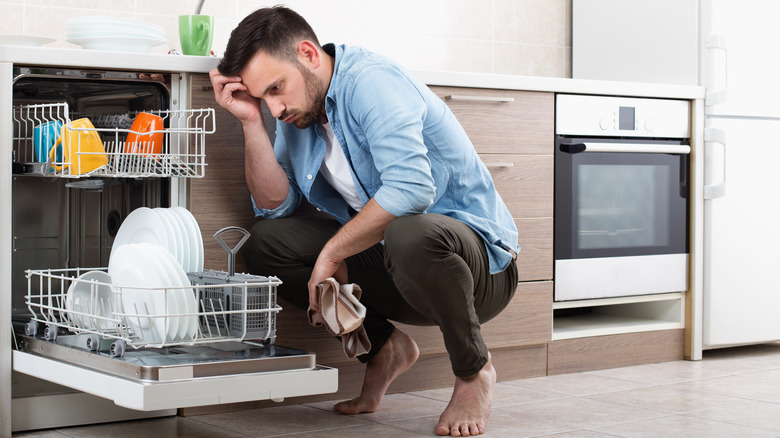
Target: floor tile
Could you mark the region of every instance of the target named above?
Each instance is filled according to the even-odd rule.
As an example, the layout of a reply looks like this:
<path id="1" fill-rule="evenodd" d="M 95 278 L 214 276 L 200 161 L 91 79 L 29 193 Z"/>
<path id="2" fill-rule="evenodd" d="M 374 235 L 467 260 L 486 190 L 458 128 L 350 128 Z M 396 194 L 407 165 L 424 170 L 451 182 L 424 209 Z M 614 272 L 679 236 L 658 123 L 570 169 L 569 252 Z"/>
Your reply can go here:
<path id="1" fill-rule="evenodd" d="M 659 411 L 577 397 L 568 397 L 566 398 L 527 404 L 519 404 L 494 409 L 493 413 L 499 411 L 509 413 L 516 417 L 539 422 L 553 424 L 566 429 L 589 429 L 620 422 L 635 421 L 669 415 Z"/>
<path id="2" fill-rule="evenodd" d="M 503 383 L 497 383 L 494 394 L 493 407 L 497 407 L 522 403 L 528 403 L 565 397 L 566 395 L 555 393 L 539 391 L 532 389 L 520 387 Z M 439 389 L 411 392 L 407 394 L 442 401 L 448 403 L 452 394 L 452 388 Z"/>
<path id="3" fill-rule="evenodd" d="M 398 428 L 391 425 L 368 423 L 364 425 L 306 432 L 282 435 L 286 437 L 327 438 L 362 438 L 374 436 L 392 436 L 415 437 L 424 437 L 431 436 L 431 433 L 425 434 L 412 433 L 407 429 Z"/>
<path id="4" fill-rule="evenodd" d="M 226 430 L 241 433 L 255 437 L 269 437 L 285 434 L 317 431 L 354 426 L 363 426 L 369 423 L 354 416 L 347 416 L 303 405 L 290 405 L 285 406 L 191 417 L 200 422 Z"/>
<path id="5" fill-rule="evenodd" d="M 672 361 L 666 362 L 587 372 L 584 374 L 634 381 L 649 384 L 667 384 L 693 380 L 728 376 L 737 374 L 741 372 L 751 372 L 766 369 L 766 365 L 753 365 L 740 367 L 733 364 L 714 365 L 710 362 L 698 361 Z"/>
<path id="6" fill-rule="evenodd" d="M 511 437 L 515 438 L 546 436 L 553 433 L 569 430 L 568 427 L 545 422 L 519 416 L 512 412 L 494 409 L 492 412 L 484 434 L 479 435 L 480 438 L 496 438 Z M 438 416 L 432 416 L 430 417 L 422 417 L 388 423 L 403 429 L 428 436 L 434 435 L 434 429 L 438 421 Z"/>
<path id="7" fill-rule="evenodd" d="M 651 384 L 634 381 L 591 374 L 587 373 L 570 374 L 558 375 L 506 382 L 505 384 L 544 392 L 562 394 L 573 396 L 578 396 L 631 389 L 648 386 Z"/>
<path id="8" fill-rule="evenodd" d="M 167 417 L 167 418 L 109 423 L 97 425 L 72 427 L 59 429 L 69 437 L 82 438 L 102 438 L 106 437 L 117 438 L 157 437 L 206 438 L 246 438 L 246 435 L 222 428 L 211 426 L 188 418 L 178 417 Z"/>
<path id="9" fill-rule="evenodd" d="M 392 422 L 397 420 L 436 415 L 438 417 L 447 406 L 447 402 L 406 394 L 391 394 L 384 397 L 380 406 L 376 412 L 360 414 L 356 416 L 347 416 L 353 418 L 358 418 L 365 421 L 371 421 L 381 423 L 385 423 Z M 308 404 L 307 406 L 330 410 L 334 402 L 322 402 L 318 403 Z"/>
<path id="10" fill-rule="evenodd" d="M 750 402 L 735 406 L 731 406 L 727 408 L 710 409 L 692 412 L 685 415 L 709 419 L 729 423 L 754 427 L 773 431 L 780 434 L 780 404 L 760 402 Z"/>
<path id="11" fill-rule="evenodd" d="M 559 433 L 547 435 L 544 435 L 544 437 L 557 438 L 613 438 L 618 437 L 618 435 L 610 434 L 591 430 L 579 429 L 580 430 L 575 430 Z"/>
<path id="12" fill-rule="evenodd" d="M 621 423 L 597 428 L 596 431 L 615 435 L 627 438 L 687 437 L 728 438 L 738 437 L 743 438 L 773 438 L 778 436 L 773 432 L 756 428 L 679 415 L 673 415 L 665 417 L 639 421 Z"/>
<path id="13" fill-rule="evenodd" d="M 682 413 L 707 409 L 733 406 L 748 403 L 744 399 L 702 392 L 684 390 L 678 386 L 670 385 L 657 386 L 592 395 L 586 398 L 660 411 L 668 413 Z"/>
<path id="14" fill-rule="evenodd" d="M 748 400 L 780 403 L 780 372 L 774 371 L 767 372 L 755 372 L 725 377 L 693 381 L 675 384 L 684 390 L 689 390 L 742 398 Z"/>

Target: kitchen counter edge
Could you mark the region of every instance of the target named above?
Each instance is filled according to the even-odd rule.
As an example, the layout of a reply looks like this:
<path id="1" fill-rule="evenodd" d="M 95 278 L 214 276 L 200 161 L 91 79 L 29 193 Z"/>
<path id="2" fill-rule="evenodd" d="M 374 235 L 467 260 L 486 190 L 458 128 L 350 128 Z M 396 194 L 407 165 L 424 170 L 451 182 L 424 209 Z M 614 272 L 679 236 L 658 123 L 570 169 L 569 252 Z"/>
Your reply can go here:
<path id="1" fill-rule="evenodd" d="M 705 89 L 699 86 L 590 80 L 563 78 L 439 71 L 423 71 L 415 70 L 411 72 L 427 85 L 518 90 L 563 93 L 658 98 L 685 99 L 704 99 Z M 69 68 L 87 68 L 169 72 L 207 73 L 218 64 L 220 58 L 178 55 L 143 53 L 131 53 L 78 49 L 8 46 L 0 46 L 0 62 L 9 62 L 20 65 L 31 66 L 49 66 Z"/>

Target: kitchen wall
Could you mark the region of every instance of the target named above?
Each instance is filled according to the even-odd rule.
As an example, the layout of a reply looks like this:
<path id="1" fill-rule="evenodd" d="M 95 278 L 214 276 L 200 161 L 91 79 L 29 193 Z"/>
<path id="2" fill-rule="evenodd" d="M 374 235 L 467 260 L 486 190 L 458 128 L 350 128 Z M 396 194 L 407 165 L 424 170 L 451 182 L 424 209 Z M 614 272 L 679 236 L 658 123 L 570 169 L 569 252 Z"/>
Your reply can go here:
<path id="1" fill-rule="evenodd" d="M 260 7 L 282 3 L 297 11 L 309 21 L 322 42 L 336 42 L 362 46 L 389 56 L 414 70 L 427 70 L 560 77 L 571 77 L 571 0 L 404 0 L 382 1 L 352 0 L 206 0 L 202 13 L 214 15 L 216 29 L 213 48 L 218 55 L 223 52 L 232 29 L 248 14 Z M 0 0 L 0 34 L 24 34 L 54 37 L 59 39 L 46 47 L 79 47 L 65 41 L 65 30 L 68 19 L 85 15 L 104 15 L 125 17 L 154 23 L 166 28 L 168 43 L 151 49 L 157 53 L 167 53 L 169 49 L 178 47 L 177 15 L 194 13 L 198 0 Z"/>

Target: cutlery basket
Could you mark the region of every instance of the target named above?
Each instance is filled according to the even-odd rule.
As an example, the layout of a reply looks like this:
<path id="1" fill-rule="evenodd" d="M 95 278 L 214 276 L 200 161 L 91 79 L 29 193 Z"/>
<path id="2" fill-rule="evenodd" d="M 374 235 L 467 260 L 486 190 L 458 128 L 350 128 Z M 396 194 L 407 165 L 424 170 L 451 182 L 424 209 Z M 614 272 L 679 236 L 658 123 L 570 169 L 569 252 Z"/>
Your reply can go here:
<path id="1" fill-rule="evenodd" d="M 230 336 L 243 339 L 263 340 L 270 344 L 274 341 L 276 334 L 276 288 L 281 282 L 274 277 L 265 277 L 246 274 L 231 274 L 225 271 L 206 270 L 187 274 L 193 285 L 198 285 L 202 288 L 200 300 L 201 328 L 205 333 Z"/>

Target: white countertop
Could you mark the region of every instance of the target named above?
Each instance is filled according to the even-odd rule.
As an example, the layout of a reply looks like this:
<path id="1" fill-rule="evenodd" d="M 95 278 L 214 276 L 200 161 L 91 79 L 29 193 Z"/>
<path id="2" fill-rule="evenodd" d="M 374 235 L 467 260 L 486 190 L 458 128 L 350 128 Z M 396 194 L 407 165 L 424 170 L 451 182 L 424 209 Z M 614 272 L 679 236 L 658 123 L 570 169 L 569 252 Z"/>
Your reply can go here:
<path id="1" fill-rule="evenodd" d="M 566 93 L 683 99 L 704 99 L 705 90 L 702 86 L 689 86 L 557 78 L 455 72 L 413 71 L 415 75 L 429 85 L 473 87 Z M 78 49 L 7 46 L 0 46 L 0 63 L 9 62 L 17 65 L 109 69 L 140 71 L 207 73 L 219 63 L 219 58 L 193 56 L 141 53 L 131 53 Z"/>

